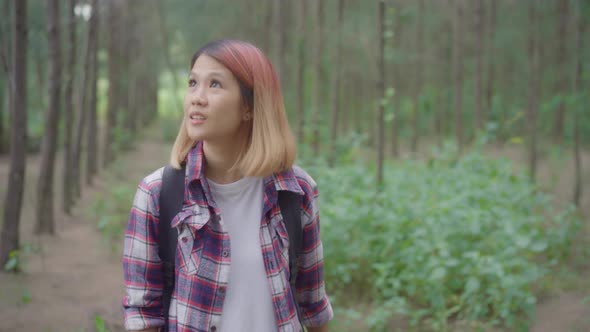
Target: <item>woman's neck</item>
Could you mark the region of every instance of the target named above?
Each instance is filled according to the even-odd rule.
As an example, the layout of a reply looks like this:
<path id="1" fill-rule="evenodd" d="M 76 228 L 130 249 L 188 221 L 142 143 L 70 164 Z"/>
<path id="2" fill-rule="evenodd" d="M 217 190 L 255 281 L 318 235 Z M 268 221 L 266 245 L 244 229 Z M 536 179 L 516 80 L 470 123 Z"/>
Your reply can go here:
<path id="1" fill-rule="evenodd" d="M 222 184 L 235 182 L 244 176 L 237 171 L 231 169 L 235 164 L 241 152 L 242 148 L 240 144 L 224 144 L 220 142 L 216 142 L 204 141 L 203 150 L 205 158 L 205 173 L 206 177 L 217 183 Z"/>

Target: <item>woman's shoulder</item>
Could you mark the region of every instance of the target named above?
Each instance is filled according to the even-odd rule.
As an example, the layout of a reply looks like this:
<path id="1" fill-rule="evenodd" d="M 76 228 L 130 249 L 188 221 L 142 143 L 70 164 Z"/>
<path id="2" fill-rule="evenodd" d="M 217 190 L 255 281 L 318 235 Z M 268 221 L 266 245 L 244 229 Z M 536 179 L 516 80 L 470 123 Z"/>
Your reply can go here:
<path id="1" fill-rule="evenodd" d="M 297 165 L 293 165 L 292 169 L 293 173 L 297 180 L 302 190 L 307 194 L 313 193 L 317 189 L 317 185 L 314 179 L 301 167 Z"/>
<path id="2" fill-rule="evenodd" d="M 165 166 L 163 166 L 153 171 L 147 175 L 141 180 L 139 184 L 139 188 L 149 193 L 154 196 L 158 196 L 161 189 L 163 173 Z"/>

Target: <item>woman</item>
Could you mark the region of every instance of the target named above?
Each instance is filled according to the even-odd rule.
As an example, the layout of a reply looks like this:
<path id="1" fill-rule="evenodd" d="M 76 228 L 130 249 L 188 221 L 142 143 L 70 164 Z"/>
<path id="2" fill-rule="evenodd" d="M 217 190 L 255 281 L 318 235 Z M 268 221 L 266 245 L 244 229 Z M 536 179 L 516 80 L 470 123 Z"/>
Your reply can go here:
<path id="1" fill-rule="evenodd" d="M 183 120 L 171 154 L 171 165 L 178 170 L 186 166 L 184 200 L 181 212 L 174 217 L 171 224 L 178 232 L 176 255 L 175 285 L 169 310 L 167 327 L 169 331 L 303 331 L 300 322 L 311 332 L 327 331 L 327 323 L 334 315 L 324 287 L 322 245 L 319 235 L 318 192 L 315 182 L 305 171 L 293 165 L 295 157 L 295 143 L 288 125 L 279 80 L 268 58 L 257 47 L 242 41 L 222 40 L 207 44 L 193 55 L 184 104 Z M 139 185 L 126 230 L 123 262 L 126 291 L 123 301 L 126 329 L 134 331 L 156 331 L 167 323 L 162 308 L 162 263 L 158 254 L 159 198 L 163 172 L 162 168 L 142 179 Z M 294 297 L 289 282 L 289 239 L 277 201 L 278 191 L 290 191 L 299 195 L 303 245 L 301 254 L 297 258 L 297 273 Z"/>

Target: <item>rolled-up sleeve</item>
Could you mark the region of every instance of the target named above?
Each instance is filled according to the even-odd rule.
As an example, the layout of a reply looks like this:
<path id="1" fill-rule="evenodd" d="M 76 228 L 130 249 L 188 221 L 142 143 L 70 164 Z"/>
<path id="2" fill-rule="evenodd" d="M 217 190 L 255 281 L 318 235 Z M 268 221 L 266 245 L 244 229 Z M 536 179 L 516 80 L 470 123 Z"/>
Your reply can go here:
<path id="1" fill-rule="evenodd" d="M 123 299 L 123 305 L 125 325 L 125 330 L 139 330 L 163 326 L 165 322 L 162 311 L 162 301 L 163 279 L 161 267 L 161 261 L 158 254 L 157 238 L 159 209 L 157 201 L 152 193 L 153 188 L 144 179 L 140 182 L 135 195 L 125 234 L 123 258 L 124 281 L 126 294 Z"/>
<path id="2" fill-rule="evenodd" d="M 298 260 L 298 272 L 296 285 L 297 297 L 300 308 L 302 321 L 305 326 L 314 327 L 325 325 L 333 318 L 333 311 L 328 297 L 325 291 L 323 255 L 323 248 L 320 236 L 319 211 L 318 204 L 318 194 L 317 185 L 311 182 L 311 192 L 306 192 L 306 199 L 303 200 L 302 218 L 303 228 L 303 251 Z"/>

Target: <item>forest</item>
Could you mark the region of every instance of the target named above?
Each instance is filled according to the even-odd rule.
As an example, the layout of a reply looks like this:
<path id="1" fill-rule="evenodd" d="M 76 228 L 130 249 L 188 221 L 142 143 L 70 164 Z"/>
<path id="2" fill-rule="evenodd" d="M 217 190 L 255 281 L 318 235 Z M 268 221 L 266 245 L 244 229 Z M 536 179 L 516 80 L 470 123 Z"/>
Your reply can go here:
<path id="1" fill-rule="evenodd" d="M 590 0 L 0 0 L 0 331 L 123 331 L 121 300 L 124 295 L 121 260 L 124 233 L 138 183 L 144 176 L 167 164 L 181 122 L 191 58 L 196 50 L 212 40 L 237 39 L 251 42 L 267 54 L 279 76 L 290 126 L 297 139 L 297 160 L 317 182 L 320 194 L 320 215 L 326 289 L 335 312 L 329 331 L 590 331 Z"/>

